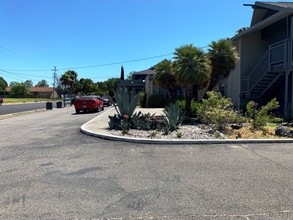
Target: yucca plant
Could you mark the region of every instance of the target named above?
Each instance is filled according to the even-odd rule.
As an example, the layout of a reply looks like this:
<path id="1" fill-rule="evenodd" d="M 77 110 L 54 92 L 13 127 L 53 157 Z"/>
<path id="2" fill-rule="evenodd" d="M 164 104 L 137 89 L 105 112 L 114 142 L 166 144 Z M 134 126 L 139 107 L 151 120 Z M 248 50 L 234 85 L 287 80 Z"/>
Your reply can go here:
<path id="1" fill-rule="evenodd" d="M 116 90 L 112 92 L 114 92 L 114 96 L 117 104 L 117 108 L 115 104 L 114 106 L 115 108 L 118 114 L 118 115 L 122 117 L 126 115 L 131 118 L 134 112 L 136 107 L 138 104 L 140 98 L 138 94 L 135 94 L 131 92 L 127 91 L 127 89 L 125 88 L 119 88 Z"/>

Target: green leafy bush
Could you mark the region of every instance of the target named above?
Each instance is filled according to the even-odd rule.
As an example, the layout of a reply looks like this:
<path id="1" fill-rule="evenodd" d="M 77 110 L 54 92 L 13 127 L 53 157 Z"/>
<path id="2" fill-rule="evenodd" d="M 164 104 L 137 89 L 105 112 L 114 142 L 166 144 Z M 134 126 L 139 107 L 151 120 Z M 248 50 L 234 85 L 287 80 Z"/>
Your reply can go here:
<path id="1" fill-rule="evenodd" d="M 197 117 L 199 108 L 200 108 L 201 104 L 202 103 L 197 102 L 194 100 L 192 100 L 191 103 L 191 115 L 189 116 L 193 117 Z M 177 99 L 175 103 L 183 110 L 186 111 L 185 104 L 185 99 Z"/>
<path id="2" fill-rule="evenodd" d="M 198 110 L 198 116 L 200 120 L 204 123 L 209 125 L 214 128 L 218 130 L 225 130 L 228 124 L 232 123 L 236 123 L 239 121 L 239 117 L 237 113 L 232 107 L 232 103 L 230 99 L 224 97 L 219 93 L 212 91 L 207 93 L 208 97 L 207 99 L 202 99 L 202 103 L 199 109 Z"/>
<path id="3" fill-rule="evenodd" d="M 258 108 L 258 104 L 253 101 L 248 102 L 248 103 L 246 106 L 247 112 L 250 117 L 252 120 L 252 124 L 255 129 L 263 129 L 263 127 L 267 125 L 268 122 L 277 121 L 281 121 L 280 118 L 277 118 L 270 114 L 269 113 L 273 110 L 279 108 L 279 102 L 274 98 L 264 106 L 263 106 L 260 108 Z"/>
<path id="4" fill-rule="evenodd" d="M 139 101 L 139 105 L 144 108 L 145 106 L 146 108 L 146 98 L 147 96 L 145 92 L 140 92 L 139 94 L 140 100 Z"/>
<path id="5" fill-rule="evenodd" d="M 183 111 L 185 108 L 185 100 L 181 98 L 179 100 L 178 98 L 175 102 L 177 106 L 178 105 Z"/>

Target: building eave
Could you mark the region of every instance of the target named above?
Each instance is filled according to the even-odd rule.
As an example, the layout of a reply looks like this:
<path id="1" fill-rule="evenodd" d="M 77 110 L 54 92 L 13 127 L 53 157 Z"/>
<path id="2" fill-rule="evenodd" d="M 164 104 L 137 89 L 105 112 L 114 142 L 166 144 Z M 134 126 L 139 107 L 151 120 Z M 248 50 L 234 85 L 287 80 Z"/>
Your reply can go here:
<path id="1" fill-rule="evenodd" d="M 287 17 L 288 15 L 293 13 L 293 10 L 290 8 L 284 8 L 284 9 L 271 16 L 256 24 L 243 31 L 236 35 L 231 38 L 232 41 L 236 40 L 241 37 L 248 34 L 262 29 L 282 19 L 283 18 Z"/>

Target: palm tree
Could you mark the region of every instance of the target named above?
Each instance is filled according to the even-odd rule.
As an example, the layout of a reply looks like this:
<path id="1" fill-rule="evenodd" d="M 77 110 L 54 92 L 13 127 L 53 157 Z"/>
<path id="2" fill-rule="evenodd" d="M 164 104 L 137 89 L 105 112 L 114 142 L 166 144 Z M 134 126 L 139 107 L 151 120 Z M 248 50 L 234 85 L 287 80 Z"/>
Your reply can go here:
<path id="1" fill-rule="evenodd" d="M 71 70 L 66 71 L 67 74 L 69 74 L 70 82 L 70 88 L 71 92 L 73 92 L 73 88 L 75 83 L 79 80 L 77 80 L 78 75 L 75 71 Z"/>
<path id="2" fill-rule="evenodd" d="M 65 90 L 66 90 L 69 85 L 69 92 L 74 92 L 73 90 L 74 86 L 78 81 L 77 79 L 78 75 L 75 71 L 71 70 L 66 71 L 61 77 L 60 80 L 62 85 L 64 86 Z"/>
<path id="3" fill-rule="evenodd" d="M 232 45 L 232 41 L 228 39 L 221 39 L 218 41 L 214 41 L 209 45 L 210 49 L 208 51 L 209 61 L 210 59 L 212 69 L 211 76 L 211 78 L 207 91 L 209 91 L 213 90 L 218 83 L 218 82 L 221 77 L 226 78 L 230 75 L 231 70 L 235 68 L 238 57 L 238 54 L 235 47 Z M 206 98 L 206 93 L 205 96 Z"/>
<path id="4" fill-rule="evenodd" d="M 64 87 L 65 88 L 68 86 L 69 82 L 69 75 L 65 73 L 60 77 L 60 82 Z"/>
<path id="5" fill-rule="evenodd" d="M 62 86 L 63 84 L 64 90 L 66 90 L 70 82 L 70 76 L 66 71 L 60 78 L 60 82 Z"/>
<path id="6" fill-rule="evenodd" d="M 209 61 L 206 54 L 202 50 L 198 48 L 193 46 L 192 44 L 189 44 L 175 49 L 174 55 L 175 55 L 174 59 L 175 65 L 175 75 L 178 83 L 183 86 L 186 90 L 186 109 L 187 113 L 190 113 L 191 105 L 191 100 L 193 96 L 197 98 L 197 94 L 198 89 L 202 89 L 209 83 L 210 75 L 210 68 Z M 193 90 L 196 93 L 196 94 L 193 94 Z M 195 87 L 195 89 L 192 88 Z"/>
<path id="7" fill-rule="evenodd" d="M 160 85 L 158 86 L 160 87 L 168 90 L 168 95 L 169 99 L 173 100 L 174 99 L 174 95 L 172 91 L 176 86 L 176 79 L 174 73 L 174 66 L 170 60 L 166 60 L 166 59 L 162 61 L 155 66 L 155 71 L 156 73 L 154 79 L 156 84 Z"/>

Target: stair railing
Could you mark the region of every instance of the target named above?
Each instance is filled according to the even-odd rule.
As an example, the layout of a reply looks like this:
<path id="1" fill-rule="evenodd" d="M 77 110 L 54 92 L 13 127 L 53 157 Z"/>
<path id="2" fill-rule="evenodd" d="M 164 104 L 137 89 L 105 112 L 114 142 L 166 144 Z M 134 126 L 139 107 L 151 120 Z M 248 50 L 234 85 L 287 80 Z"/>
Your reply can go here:
<path id="1" fill-rule="evenodd" d="M 263 56 L 255 66 L 248 76 L 242 78 L 243 84 L 242 91 L 248 93 L 248 97 L 250 97 L 250 92 L 259 81 L 264 74 L 269 70 L 269 50 L 267 50 Z M 245 85 L 246 83 L 246 87 Z"/>
<path id="2" fill-rule="evenodd" d="M 249 98 L 251 92 L 265 75 L 266 73 L 270 71 L 273 66 L 278 64 L 282 64 L 286 65 L 286 62 L 285 62 L 287 54 L 286 47 L 287 49 L 287 40 L 283 40 L 281 41 L 276 43 L 269 46 L 269 48 L 262 57 L 249 74 L 248 76 L 242 78 L 242 91 L 247 93 Z"/>

